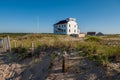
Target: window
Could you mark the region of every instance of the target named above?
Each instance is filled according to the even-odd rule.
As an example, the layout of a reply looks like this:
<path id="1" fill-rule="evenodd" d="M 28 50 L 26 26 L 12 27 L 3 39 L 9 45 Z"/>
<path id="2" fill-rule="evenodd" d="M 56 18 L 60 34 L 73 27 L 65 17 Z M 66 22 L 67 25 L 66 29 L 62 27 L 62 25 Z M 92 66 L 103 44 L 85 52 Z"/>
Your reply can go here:
<path id="1" fill-rule="evenodd" d="M 70 23 L 69 26 L 70 28 Z"/>
<path id="2" fill-rule="evenodd" d="M 76 32 L 76 30 L 73 31 Z"/>
<path id="3" fill-rule="evenodd" d="M 63 28 L 61 31 L 63 32 Z"/>
<path id="4" fill-rule="evenodd" d="M 62 26 L 65 27 L 65 25 Z"/>
<path id="5" fill-rule="evenodd" d="M 63 27 L 63 25 L 60 26 Z"/>
<path id="6" fill-rule="evenodd" d="M 65 28 L 64 31 L 65 32 L 66 32 Z"/>
<path id="7" fill-rule="evenodd" d="M 70 28 L 69 31 L 70 33 Z"/>

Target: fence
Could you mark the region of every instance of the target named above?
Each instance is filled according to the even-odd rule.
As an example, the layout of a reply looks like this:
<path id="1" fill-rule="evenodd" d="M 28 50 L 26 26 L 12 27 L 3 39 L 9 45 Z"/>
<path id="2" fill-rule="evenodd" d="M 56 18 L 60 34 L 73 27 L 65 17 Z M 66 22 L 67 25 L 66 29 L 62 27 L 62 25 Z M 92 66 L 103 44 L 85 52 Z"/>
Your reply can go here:
<path id="1" fill-rule="evenodd" d="M 0 52 L 7 52 L 7 51 L 11 52 L 11 46 L 10 37 L 8 36 L 5 38 L 1 38 L 0 41 Z M 34 47 L 35 47 L 33 42 L 32 41 L 30 48 L 32 52 L 33 55 L 34 52 Z M 17 43 L 15 41 L 14 43 L 14 48 L 18 47 L 17 46 Z M 21 47 L 23 47 L 24 46 L 22 42 Z"/>
<path id="2" fill-rule="evenodd" d="M 10 39 L 8 35 L 6 38 L 4 38 L 0 39 L 0 46 L 1 50 L 0 48 L 1 52 L 6 52 L 7 51 L 11 52 L 11 48 Z"/>

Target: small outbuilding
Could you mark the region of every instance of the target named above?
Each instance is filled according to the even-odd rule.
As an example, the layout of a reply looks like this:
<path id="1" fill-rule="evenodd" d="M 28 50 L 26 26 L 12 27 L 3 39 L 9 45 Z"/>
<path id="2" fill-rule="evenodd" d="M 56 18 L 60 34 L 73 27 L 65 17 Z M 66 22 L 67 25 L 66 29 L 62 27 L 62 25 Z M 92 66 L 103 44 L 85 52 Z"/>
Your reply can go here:
<path id="1" fill-rule="evenodd" d="M 98 36 L 103 36 L 105 35 L 101 32 L 99 32 L 95 35 Z"/>
<path id="2" fill-rule="evenodd" d="M 78 34 L 73 34 L 69 36 L 77 37 L 82 38 L 83 38 L 87 35 L 85 33 L 82 33 Z"/>
<path id="3" fill-rule="evenodd" d="M 86 35 L 85 33 L 82 33 L 78 34 L 78 37 L 84 38 Z"/>
<path id="4" fill-rule="evenodd" d="M 87 35 L 94 36 L 96 35 L 96 32 L 87 32 Z"/>

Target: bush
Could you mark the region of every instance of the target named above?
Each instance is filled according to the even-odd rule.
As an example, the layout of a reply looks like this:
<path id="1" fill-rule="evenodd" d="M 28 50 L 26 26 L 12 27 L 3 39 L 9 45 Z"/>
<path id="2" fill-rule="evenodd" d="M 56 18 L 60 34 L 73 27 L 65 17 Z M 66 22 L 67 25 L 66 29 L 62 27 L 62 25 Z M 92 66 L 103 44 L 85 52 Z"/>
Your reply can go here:
<path id="1" fill-rule="evenodd" d="M 99 37 L 95 37 L 91 36 L 89 37 L 84 41 L 88 41 L 99 42 L 101 39 Z"/>
<path id="2" fill-rule="evenodd" d="M 27 53 L 27 49 L 26 48 L 18 47 L 16 48 L 14 48 L 12 49 L 13 53 L 19 53 L 19 54 L 23 53 Z"/>
<path id="3" fill-rule="evenodd" d="M 31 53 L 28 53 L 26 48 L 18 47 L 16 48 L 14 48 L 12 49 L 13 53 L 17 58 L 17 60 L 22 60 L 32 56 Z"/>

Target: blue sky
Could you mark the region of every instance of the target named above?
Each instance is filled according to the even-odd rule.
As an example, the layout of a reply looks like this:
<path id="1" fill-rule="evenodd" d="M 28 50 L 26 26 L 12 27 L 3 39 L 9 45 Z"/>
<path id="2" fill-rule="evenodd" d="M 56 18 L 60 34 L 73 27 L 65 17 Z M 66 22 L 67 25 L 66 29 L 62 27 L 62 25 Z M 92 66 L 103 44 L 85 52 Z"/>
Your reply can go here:
<path id="1" fill-rule="evenodd" d="M 65 18 L 71 17 L 76 18 L 81 32 L 93 31 L 106 33 L 110 34 L 114 33 L 115 34 L 120 34 L 120 0 L 0 0 L 0 32 L 37 32 L 39 31 L 41 33 L 52 33 L 53 31 L 53 24 L 60 20 L 67 19 Z M 37 15 L 39 18 L 39 30 L 37 27 Z"/>

